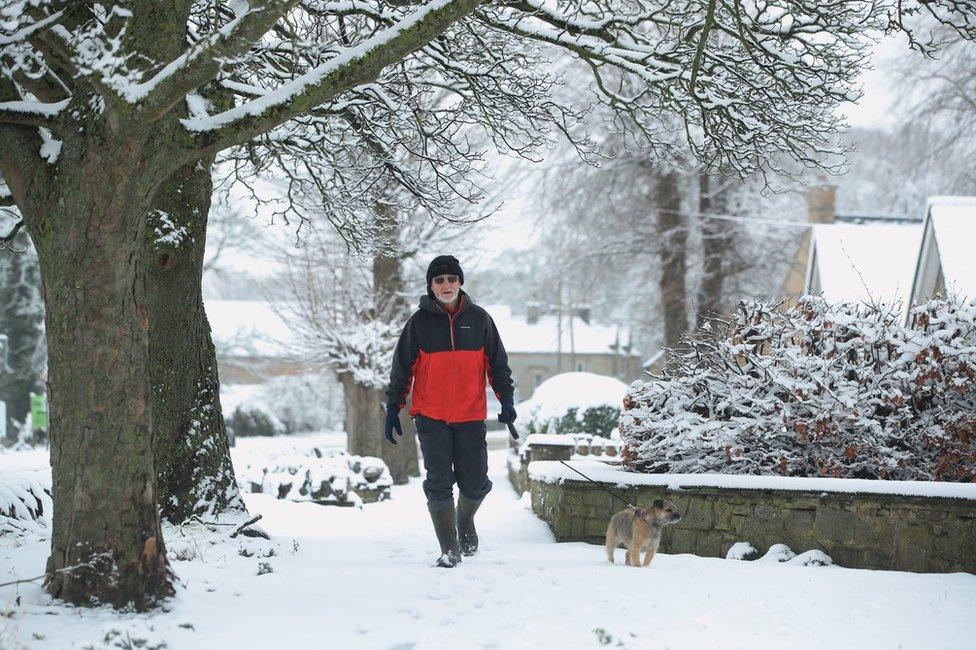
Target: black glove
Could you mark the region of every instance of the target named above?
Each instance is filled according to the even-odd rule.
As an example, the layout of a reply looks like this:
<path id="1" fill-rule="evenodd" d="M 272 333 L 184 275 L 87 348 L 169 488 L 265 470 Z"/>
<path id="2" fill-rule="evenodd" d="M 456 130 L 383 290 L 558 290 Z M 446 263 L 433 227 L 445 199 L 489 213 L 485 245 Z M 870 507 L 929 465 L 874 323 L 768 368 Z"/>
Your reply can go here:
<path id="1" fill-rule="evenodd" d="M 396 445 L 397 443 L 393 435 L 394 429 L 400 437 L 403 433 L 398 415 L 399 411 L 399 407 L 393 404 L 387 405 L 387 413 L 385 423 L 385 437 L 391 444 Z"/>
<path id="2" fill-rule="evenodd" d="M 499 422 L 506 424 L 513 424 L 517 416 L 514 406 L 513 398 L 510 397 L 500 400 L 501 408 L 501 413 L 498 418 Z"/>

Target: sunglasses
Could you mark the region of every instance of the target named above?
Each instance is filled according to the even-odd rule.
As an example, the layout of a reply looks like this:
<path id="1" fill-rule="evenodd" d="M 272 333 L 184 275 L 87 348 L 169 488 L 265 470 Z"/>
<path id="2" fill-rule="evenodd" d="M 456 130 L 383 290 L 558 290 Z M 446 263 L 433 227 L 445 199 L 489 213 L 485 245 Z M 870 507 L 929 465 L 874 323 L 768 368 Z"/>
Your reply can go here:
<path id="1" fill-rule="evenodd" d="M 459 276 L 453 275 L 442 275 L 433 278 L 434 283 L 439 285 L 444 283 L 445 281 L 452 284 L 459 282 Z"/>

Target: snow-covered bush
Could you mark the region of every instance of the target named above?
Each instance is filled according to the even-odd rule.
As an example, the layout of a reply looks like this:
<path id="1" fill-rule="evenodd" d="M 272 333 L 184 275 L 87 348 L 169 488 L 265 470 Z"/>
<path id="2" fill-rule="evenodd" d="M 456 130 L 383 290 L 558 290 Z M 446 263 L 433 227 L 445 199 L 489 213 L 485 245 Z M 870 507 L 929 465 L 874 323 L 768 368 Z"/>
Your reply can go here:
<path id="1" fill-rule="evenodd" d="M 253 430 L 252 424 L 257 425 L 257 433 L 244 433 L 234 430 L 237 435 L 276 435 L 280 432 L 290 434 L 338 428 L 342 426 L 343 420 L 342 388 L 329 370 L 322 373 L 275 377 L 261 384 L 226 384 L 221 387 L 221 403 L 227 425 L 232 428 L 235 421 L 242 417 L 245 430 Z M 255 418 L 260 422 L 248 422 Z"/>
<path id="2" fill-rule="evenodd" d="M 819 298 L 807 297 L 782 312 L 766 302 L 743 303 L 720 331 L 707 332 L 687 342 L 688 352 L 671 353 L 670 369 L 649 381 L 634 381 L 628 392 L 619 423 L 628 463 L 647 472 L 705 472 L 923 480 L 976 481 L 976 301 L 933 301 L 912 310 L 907 327 L 896 310 L 864 305 L 831 305 Z"/>
<path id="3" fill-rule="evenodd" d="M 271 436 L 282 435 L 286 433 L 286 427 L 276 416 L 262 404 L 257 402 L 253 402 L 245 405 L 239 405 L 225 421 L 227 429 L 236 437 L 263 436 Z"/>
<path id="4" fill-rule="evenodd" d="M 275 377 L 265 383 L 261 394 L 264 404 L 273 405 L 270 409 L 284 426 L 288 434 L 313 431 L 342 426 L 342 414 L 335 415 L 336 410 L 341 410 L 341 388 L 337 380 L 331 377 L 331 370 L 321 374 L 311 374 Z"/>
<path id="5" fill-rule="evenodd" d="M 627 386 L 615 378 L 584 372 L 572 372 L 555 375 L 541 384 L 535 391 L 530 399 L 520 403 L 518 407 L 519 419 L 524 422 L 527 433 L 547 433 L 551 434 L 586 433 L 608 437 L 616 427 Z"/>

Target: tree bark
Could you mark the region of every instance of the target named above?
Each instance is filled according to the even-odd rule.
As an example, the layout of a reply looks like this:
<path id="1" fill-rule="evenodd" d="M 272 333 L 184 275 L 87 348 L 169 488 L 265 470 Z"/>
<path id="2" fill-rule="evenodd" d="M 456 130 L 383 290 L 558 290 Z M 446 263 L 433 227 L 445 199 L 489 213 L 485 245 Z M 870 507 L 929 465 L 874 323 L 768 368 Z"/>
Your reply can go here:
<path id="1" fill-rule="evenodd" d="M 701 327 L 706 323 L 725 312 L 726 304 L 724 293 L 727 266 L 726 261 L 731 252 L 733 234 L 730 222 L 705 217 L 700 220 L 701 225 L 703 258 L 703 273 L 697 296 L 696 327 Z M 705 215 L 714 212 L 724 212 L 727 204 L 722 198 L 716 180 L 702 173 L 699 177 L 699 212 Z"/>
<path id="2" fill-rule="evenodd" d="M 415 428 L 405 409 L 401 413 L 400 420 L 404 435 L 399 437 L 395 446 L 388 443 L 383 435 L 385 422 L 385 391 L 381 388 L 373 388 L 354 383 L 351 375 L 342 375 L 345 398 L 346 412 L 347 450 L 352 454 L 379 457 L 386 463 L 396 484 L 404 484 L 413 476 L 419 476 L 419 463 Z M 377 310 L 371 317 L 390 319 L 401 318 L 406 309 L 402 298 L 403 286 L 399 258 L 377 255 L 373 259 L 373 292 Z M 395 242 L 397 235 L 395 219 L 391 217 L 385 221 L 384 235 L 389 242 Z"/>
<path id="3" fill-rule="evenodd" d="M 84 168 L 76 170 L 61 199 L 51 200 L 41 218 L 27 220 L 37 246 L 44 288 L 48 342 L 52 491 L 57 510 L 54 515 L 47 587 L 52 596 L 77 604 L 106 603 L 143 609 L 174 592 L 156 505 L 157 485 L 149 385 L 149 317 L 141 252 L 145 230 L 144 206 L 137 199 L 151 194 L 128 174 L 134 165 L 131 159 L 113 166 L 91 158 Z M 90 185 L 95 178 L 114 191 L 95 190 Z"/>
<path id="4" fill-rule="evenodd" d="M 182 168 L 159 189 L 148 217 L 149 226 L 144 245 L 150 333 L 149 337 L 153 424 L 158 479 L 160 511 L 163 517 L 175 523 L 182 522 L 195 515 L 213 517 L 226 512 L 247 513 L 236 483 L 220 401 L 218 369 L 213 341 L 202 299 L 202 280 L 207 221 L 212 191 L 210 160 Z"/>
<path id="5" fill-rule="evenodd" d="M 681 337 L 687 333 L 689 321 L 686 282 L 687 243 L 688 235 L 686 223 L 681 214 L 681 200 L 677 173 L 668 171 L 658 173 L 655 191 L 655 205 L 658 210 L 657 224 L 660 241 L 661 274 L 659 283 L 662 309 L 665 327 L 664 338 L 664 347 L 675 347 L 680 343 Z"/>
<path id="6" fill-rule="evenodd" d="M 350 454 L 381 458 L 387 465 L 396 484 L 405 484 L 411 476 L 419 476 L 419 468 L 416 435 L 412 422 L 406 415 L 407 410 L 401 411 L 400 420 L 404 435 L 400 437 L 395 435 L 398 444 L 394 446 L 388 443 L 384 437 L 385 411 L 383 405 L 386 399 L 384 390 L 365 386 L 354 381 L 352 375 L 344 374 L 341 378 L 344 391 L 346 412 L 345 429 L 347 433 L 347 449 Z"/>

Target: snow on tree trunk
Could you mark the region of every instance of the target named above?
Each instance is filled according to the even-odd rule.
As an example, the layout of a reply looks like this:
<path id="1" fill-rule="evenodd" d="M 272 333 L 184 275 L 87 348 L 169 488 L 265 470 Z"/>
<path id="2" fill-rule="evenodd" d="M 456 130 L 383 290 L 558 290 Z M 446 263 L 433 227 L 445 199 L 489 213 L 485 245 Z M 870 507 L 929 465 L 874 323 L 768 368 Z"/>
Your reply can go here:
<path id="1" fill-rule="evenodd" d="M 215 516 L 224 512 L 246 512 L 235 478 L 219 396 L 218 368 L 209 324 L 202 301 L 202 279 L 207 219 L 211 200 L 212 184 L 210 166 L 202 162 L 183 168 L 160 189 L 148 216 L 145 256 L 147 279 L 147 301 L 150 318 L 150 364 L 154 439 L 159 485 L 159 503 L 162 517 L 178 524 L 194 515 Z"/>
<path id="2" fill-rule="evenodd" d="M 157 488 L 149 384 L 149 314 L 140 252 L 145 231 L 144 209 L 137 198 L 148 194 L 138 182 L 125 182 L 133 161 L 113 166 L 91 159 L 74 176 L 64 193 L 72 200 L 58 200 L 28 221 L 37 246 L 44 284 L 48 341 L 52 493 L 55 506 L 47 587 L 51 595 L 76 604 L 108 603 L 120 607 L 130 603 L 140 610 L 173 593 L 172 574 L 167 562 L 156 503 Z M 107 190 L 92 189 L 91 178 L 101 178 Z M 69 572 L 61 570 L 88 564 Z"/>

